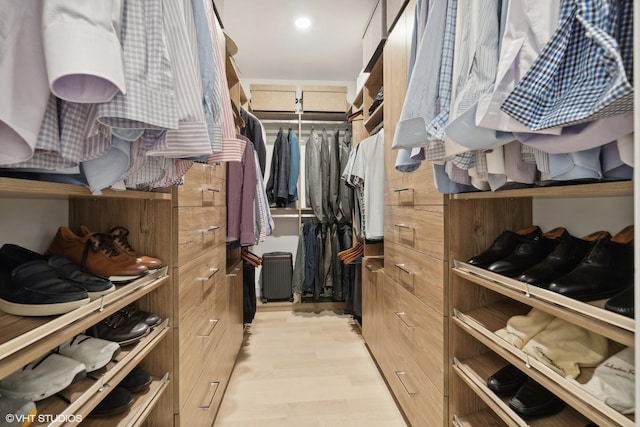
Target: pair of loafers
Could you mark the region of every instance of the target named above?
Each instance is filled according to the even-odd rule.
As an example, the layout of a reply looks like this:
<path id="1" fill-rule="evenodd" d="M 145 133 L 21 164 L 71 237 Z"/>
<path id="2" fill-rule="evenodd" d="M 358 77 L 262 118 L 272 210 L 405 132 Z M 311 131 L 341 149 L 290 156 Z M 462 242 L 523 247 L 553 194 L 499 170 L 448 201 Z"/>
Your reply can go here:
<path id="1" fill-rule="evenodd" d="M 535 418 L 549 416 L 559 412 L 567 405 L 562 400 L 533 380 L 513 365 L 507 365 L 488 378 L 487 385 L 493 392 L 499 395 L 513 395 L 508 404 L 510 408 L 520 416 L 524 418 Z"/>

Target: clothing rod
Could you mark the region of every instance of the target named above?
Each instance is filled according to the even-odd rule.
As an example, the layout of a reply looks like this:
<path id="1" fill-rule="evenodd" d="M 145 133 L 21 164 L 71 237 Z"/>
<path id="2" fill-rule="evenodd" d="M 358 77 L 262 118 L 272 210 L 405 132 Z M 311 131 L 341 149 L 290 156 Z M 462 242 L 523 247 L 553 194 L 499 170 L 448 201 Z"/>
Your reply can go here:
<path id="1" fill-rule="evenodd" d="M 275 120 L 269 119 L 267 120 L 260 120 L 261 123 L 266 124 L 297 124 L 299 123 L 303 125 L 306 124 L 318 124 L 335 125 L 339 125 L 352 124 L 348 121 L 332 121 L 310 120 Z"/>

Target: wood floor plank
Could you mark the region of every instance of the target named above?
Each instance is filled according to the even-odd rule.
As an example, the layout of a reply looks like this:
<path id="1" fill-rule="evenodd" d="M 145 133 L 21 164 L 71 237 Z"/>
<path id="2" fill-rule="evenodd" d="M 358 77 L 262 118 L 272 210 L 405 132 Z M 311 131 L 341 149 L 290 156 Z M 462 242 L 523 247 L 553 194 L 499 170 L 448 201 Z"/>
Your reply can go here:
<path id="1" fill-rule="evenodd" d="M 316 313 L 274 311 L 258 313 L 245 335 L 245 339 L 215 422 L 214 427 L 336 427 L 407 427 L 404 420 L 367 350 L 359 331 L 350 316 L 327 311 Z"/>

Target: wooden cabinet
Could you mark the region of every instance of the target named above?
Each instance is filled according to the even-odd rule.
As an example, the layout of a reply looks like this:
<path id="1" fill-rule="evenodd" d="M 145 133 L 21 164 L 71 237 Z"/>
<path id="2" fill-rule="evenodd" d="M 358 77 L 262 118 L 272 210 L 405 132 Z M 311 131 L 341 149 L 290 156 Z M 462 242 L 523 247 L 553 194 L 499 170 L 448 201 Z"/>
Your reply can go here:
<path id="1" fill-rule="evenodd" d="M 185 174 L 185 184 L 172 189 L 174 203 L 173 210 L 173 227 L 175 236 L 173 277 L 177 296 L 174 308 L 174 332 L 177 342 L 175 354 L 176 371 L 174 385 L 175 398 L 174 402 L 175 424 L 183 426 L 211 426 L 213 422 L 233 367 L 243 334 L 242 321 L 242 271 L 235 266 L 232 272 L 227 271 L 226 234 L 225 177 L 220 172 L 225 167 L 196 164 Z"/>
<path id="2" fill-rule="evenodd" d="M 362 39 L 363 55 L 363 66 L 365 72 L 370 72 L 378 59 L 378 57 L 382 51 L 387 34 L 385 0 L 376 0 L 372 11 L 366 25 Z"/>
<path id="3" fill-rule="evenodd" d="M 81 186 L 0 178 L 0 198 L 28 198 L 32 200 L 68 200 L 68 224 L 61 224 L 76 230 L 83 224 L 94 230 L 106 230 L 115 224 L 127 227 L 130 232 L 128 239 L 136 250 L 162 259 L 167 266 L 129 284 L 116 287 L 115 291 L 65 314 L 48 317 L 23 317 L 0 313 L 2 324 L 0 328 L 0 379 L 41 356 L 132 302 L 140 309 L 158 314 L 163 320 L 150 334 L 135 344 L 124 347 L 113 362 L 62 391 L 69 401 L 54 396 L 37 402 L 38 413 L 55 419 L 73 415 L 76 421 L 65 425 L 75 425 L 82 419 L 84 425 L 99 425 L 104 419 L 86 417 L 106 395 L 105 391 L 117 385 L 138 364 L 153 375 L 153 381 L 148 391 L 135 395 L 135 402 L 128 412 L 109 419 L 110 425 L 171 425 L 173 418 L 171 407 L 173 393 L 168 381 L 173 375 L 173 335 L 170 323 L 173 319 L 172 303 L 174 295 L 169 273 L 172 260 L 171 247 L 171 194 L 128 191 L 119 192 L 104 190 L 102 196 L 95 196 Z M 5 215 L 4 220 L 20 224 L 20 218 L 11 218 Z M 48 425 L 60 425 L 58 421 Z"/>
<path id="4" fill-rule="evenodd" d="M 453 195 L 449 203 L 451 222 L 448 238 L 452 268 L 449 278 L 452 381 L 458 388 L 456 395 L 451 397 L 451 415 L 462 425 L 477 417 L 490 418 L 512 426 L 528 424 L 507 406 L 508 399 L 499 398 L 485 386 L 487 378 L 503 366 L 512 364 L 566 402 L 567 406 L 560 414 L 536 420 L 536 425 L 586 425 L 590 420 L 599 425 L 634 426 L 634 418 L 621 414 L 589 394 L 581 386 L 591 378 L 594 368 L 582 367 L 580 376 L 574 380 L 568 379 L 498 337 L 494 332 L 504 327 L 511 316 L 525 314 L 534 308 L 608 338 L 612 352 L 623 347 L 635 347 L 635 321 L 603 309 L 604 301 L 582 302 L 536 287 L 527 287 L 524 283 L 468 265 L 465 261 L 485 248 L 505 229 L 513 230 L 532 224 L 532 200 L 538 197 L 551 198 L 569 198 L 581 197 L 590 199 L 603 194 L 614 197 L 628 197 L 632 195 L 632 182 L 622 183 L 606 183 L 569 187 L 509 191 L 487 195 Z M 571 218 L 565 218 L 567 226 L 571 224 Z"/>

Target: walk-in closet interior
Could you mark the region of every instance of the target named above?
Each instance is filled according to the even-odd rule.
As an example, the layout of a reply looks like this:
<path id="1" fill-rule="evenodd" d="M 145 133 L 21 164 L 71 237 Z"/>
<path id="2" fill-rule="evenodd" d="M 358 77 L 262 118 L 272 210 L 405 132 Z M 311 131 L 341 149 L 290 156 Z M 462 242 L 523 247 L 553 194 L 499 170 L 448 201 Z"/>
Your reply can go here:
<path id="1" fill-rule="evenodd" d="M 0 331 L 0 426 L 315 426 L 512 427 L 634 426 L 639 387 L 635 377 L 636 278 L 635 221 L 640 215 L 635 198 L 635 124 L 640 124 L 633 84 L 637 69 L 634 28 L 640 14 L 632 0 L 116 0 L 7 0 L 0 9 Z"/>

